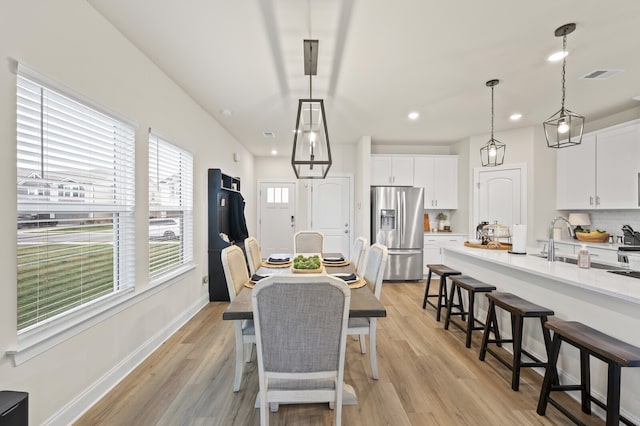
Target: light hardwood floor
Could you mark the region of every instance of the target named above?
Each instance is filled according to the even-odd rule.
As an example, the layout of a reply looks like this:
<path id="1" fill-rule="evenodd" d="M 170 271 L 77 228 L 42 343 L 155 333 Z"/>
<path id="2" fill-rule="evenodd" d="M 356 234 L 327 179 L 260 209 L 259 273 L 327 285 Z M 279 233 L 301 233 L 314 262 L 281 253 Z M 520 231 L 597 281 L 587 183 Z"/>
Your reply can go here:
<path id="1" fill-rule="evenodd" d="M 523 369 L 519 392 L 510 389 L 510 371 L 488 354 L 486 362 L 480 362 L 477 355 L 482 332 L 475 332 L 471 350 L 464 347 L 464 332 L 454 327 L 444 331 L 442 322 L 436 322 L 434 308 L 421 309 L 424 283 L 384 283 L 381 300 L 388 310 L 388 316 L 378 321 L 378 356 L 380 380 L 371 379 L 368 354 L 360 354 L 358 341 L 348 338 L 344 381 L 355 388 L 359 402 L 358 406 L 344 406 L 343 425 L 564 425 L 570 422 L 551 405 L 543 418 L 535 412 L 542 378 L 529 369 Z M 220 319 L 227 303 L 215 302 L 210 304 L 174 335 L 81 418 L 76 425 L 110 424 L 115 425 L 259 425 L 259 411 L 253 407 L 258 389 L 255 352 L 251 363 L 246 363 L 240 392 L 232 393 L 234 370 L 234 332 L 233 323 Z M 272 425 L 332 425 L 333 413 L 325 403 L 304 405 L 281 405 L 279 412 L 270 414 Z M 583 417 L 590 424 L 602 424 L 598 418 Z"/>

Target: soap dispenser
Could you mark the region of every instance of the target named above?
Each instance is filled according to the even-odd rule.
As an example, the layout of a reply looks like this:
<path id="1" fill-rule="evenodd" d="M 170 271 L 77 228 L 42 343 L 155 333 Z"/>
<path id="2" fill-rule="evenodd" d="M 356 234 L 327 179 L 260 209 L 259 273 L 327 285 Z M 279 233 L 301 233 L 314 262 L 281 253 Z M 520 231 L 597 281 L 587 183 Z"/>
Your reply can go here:
<path id="1" fill-rule="evenodd" d="M 588 269 L 590 268 L 590 255 L 586 245 L 582 245 L 578 253 L 578 267 Z"/>

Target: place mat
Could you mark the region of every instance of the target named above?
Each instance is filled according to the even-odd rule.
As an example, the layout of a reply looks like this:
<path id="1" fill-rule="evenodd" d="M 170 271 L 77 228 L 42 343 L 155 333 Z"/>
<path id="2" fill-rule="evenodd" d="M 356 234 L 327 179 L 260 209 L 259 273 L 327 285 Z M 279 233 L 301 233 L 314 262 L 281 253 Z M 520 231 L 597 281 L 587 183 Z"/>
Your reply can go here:
<path id="1" fill-rule="evenodd" d="M 291 261 L 290 261 L 286 263 L 277 263 L 273 264 L 263 260 L 262 262 L 261 260 L 261 266 L 268 268 L 289 268 L 291 267 L 293 262 Z"/>
<path id="2" fill-rule="evenodd" d="M 351 261 L 345 260 L 339 262 L 331 261 L 327 261 L 323 260 L 322 263 L 324 266 L 331 267 L 342 267 L 347 266 L 351 263 L 349 262 Z"/>
<path id="3" fill-rule="evenodd" d="M 358 280 L 352 283 L 348 283 L 348 285 L 351 289 L 355 289 L 363 287 L 366 285 L 366 280 L 363 278 L 361 276 Z"/>

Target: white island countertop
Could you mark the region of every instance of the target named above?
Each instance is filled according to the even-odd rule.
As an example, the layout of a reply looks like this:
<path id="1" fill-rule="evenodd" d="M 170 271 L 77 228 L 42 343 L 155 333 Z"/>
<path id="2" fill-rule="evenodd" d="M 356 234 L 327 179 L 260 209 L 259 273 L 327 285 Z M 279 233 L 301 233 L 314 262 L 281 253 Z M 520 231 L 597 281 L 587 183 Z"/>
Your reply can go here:
<path id="1" fill-rule="evenodd" d="M 450 251 L 459 253 L 520 271 L 567 284 L 579 288 L 640 305 L 640 279 L 633 278 L 610 273 L 603 269 L 592 268 L 588 269 L 583 269 L 574 264 L 557 261 L 551 262 L 544 258 L 532 255 L 540 253 L 538 248 L 529 247 L 527 255 L 511 254 L 503 250 L 496 250 L 480 249 L 457 245 L 447 245 L 442 247 L 445 252 Z M 612 270 L 617 268 L 612 265 Z"/>

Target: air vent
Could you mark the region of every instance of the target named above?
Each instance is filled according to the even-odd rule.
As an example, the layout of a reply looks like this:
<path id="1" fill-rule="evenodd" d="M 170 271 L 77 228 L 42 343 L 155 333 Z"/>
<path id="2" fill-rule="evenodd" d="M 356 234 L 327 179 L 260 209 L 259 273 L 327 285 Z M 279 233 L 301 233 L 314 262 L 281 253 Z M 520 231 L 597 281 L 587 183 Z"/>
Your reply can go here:
<path id="1" fill-rule="evenodd" d="M 275 136 L 274 132 L 265 131 L 264 133 L 263 131 L 263 136 L 266 138 L 275 138 Z"/>
<path id="2" fill-rule="evenodd" d="M 581 77 L 581 79 L 601 80 L 605 80 L 623 72 L 623 70 L 617 69 L 597 69 Z"/>

